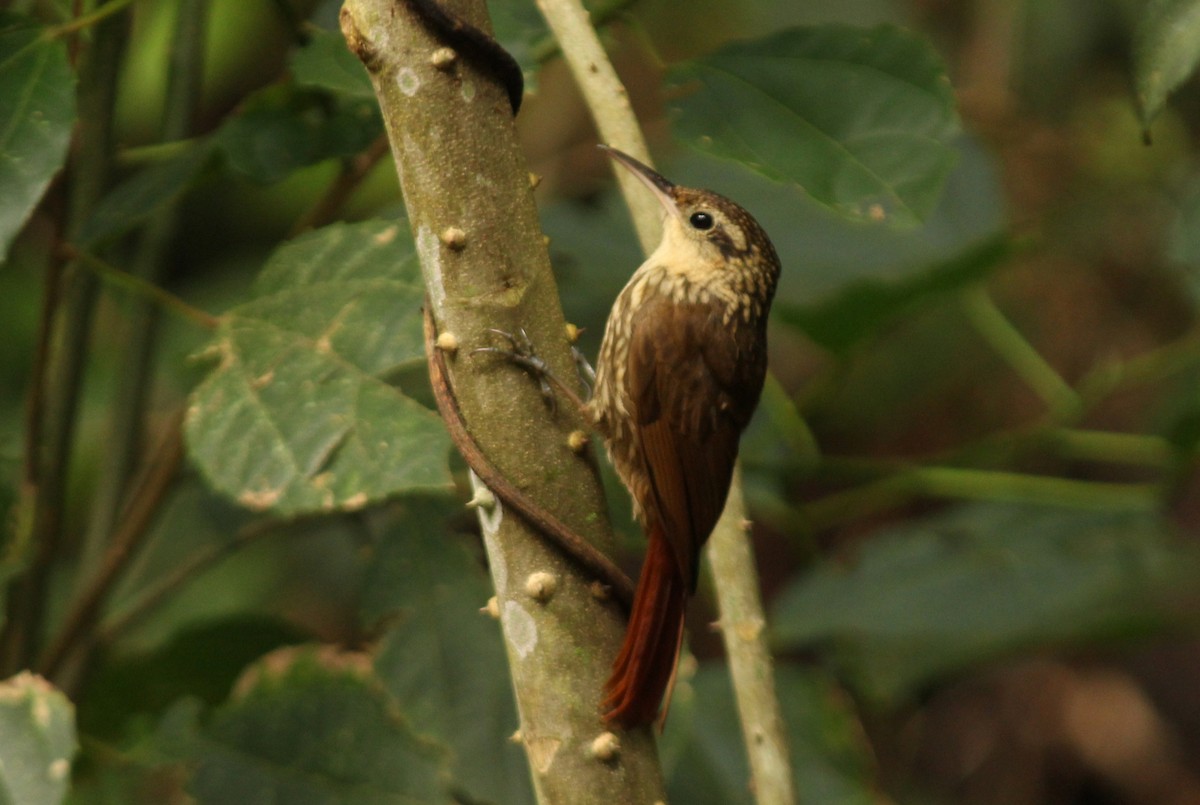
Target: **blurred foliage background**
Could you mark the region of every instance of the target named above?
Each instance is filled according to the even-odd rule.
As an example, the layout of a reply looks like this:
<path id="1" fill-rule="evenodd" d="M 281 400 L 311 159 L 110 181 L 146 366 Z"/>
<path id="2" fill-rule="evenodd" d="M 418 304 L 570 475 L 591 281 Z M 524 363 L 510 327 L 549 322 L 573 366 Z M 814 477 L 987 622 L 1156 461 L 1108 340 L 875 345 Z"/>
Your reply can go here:
<path id="1" fill-rule="evenodd" d="M 743 444 L 746 484 L 799 788 L 806 802 L 1019 803 L 1200 803 L 1200 643 L 1197 639 L 1200 405 L 1200 285 L 1200 91 L 1185 80 L 1144 133 L 1134 89 L 1154 14 L 1190 14 L 1194 3 L 1129 0 L 619 0 L 591 5 L 666 176 L 712 188 L 744 204 L 771 232 L 785 265 L 770 338 L 773 379 Z M 199 455 L 238 442 L 237 429 L 190 423 L 191 463 L 179 457 L 179 412 L 210 400 L 213 334 L 199 311 L 245 318 L 272 280 L 263 265 L 315 266 L 314 258 L 280 243 L 333 220 L 369 222 L 340 231 L 355 245 L 404 214 L 373 98 L 336 34 L 338 2 L 142 0 L 115 17 L 130 22 L 113 78 L 111 161 L 84 217 L 72 214 L 80 173 L 59 176 L 11 244 L 0 277 L 0 508 L 11 512 L 0 579 L 9 583 L 3 675 L 39 669 L 74 703 L 79 747 L 68 798 L 80 802 L 271 801 L 531 802 L 524 757 L 501 739 L 516 727 L 497 628 L 476 612 L 489 594 L 472 518 L 461 506 L 462 468 L 433 436 L 435 464 L 390 501 L 318 517 L 310 504 L 249 499 Z M 948 125 L 945 183 L 913 220 L 833 209 L 818 194 L 729 159 L 706 136 L 688 86 L 711 53 L 802 25 L 898 26 L 945 68 L 962 129 Z M 582 351 L 594 356 L 609 304 L 641 258 L 586 112 L 530 1 L 492 0 L 497 35 L 525 66 L 531 91 L 518 119 L 568 317 L 585 329 Z M 752 801 L 709 596 L 701 594 L 692 614 L 691 651 L 661 747 L 674 802 L 728 803 Z M 50 553 L 27 543 L 27 443 L 47 296 L 57 266 L 71 259 L 96 286 L 78 336 L 85 345 L 74 401 Z M 179 18 L 201 18 L 198 82 L 174 132 L 169 89 Z M 380 360 L 389 382 L 425 402 L 418 348 Z M 56 26 L 81 12 L 68 2 L 13 0 L 4 13 Z M 641 547 L 622 489 L 609 495 L 630 569 Z M 39 564 L 46 572 L 32 636 L 23 580 Z M 76 171 L 97 122 L 82 105 L 70 162 Z M 168 290 L 181 305 L 115 275 L 146 262 L 143 282 Z M 161 481 L 144 517 L 122 505 Z M 136 536 L 115 560 L 110 553 L 131 521 Z M 1185 51 L 1196 52 L 1200 32 L 1184 25 Z M 746 113 L 727 97 L 710 115 Z M 18 679 L 22 696 L 56 696 Z M 71 39 L 72 61 L 89 50 Z"/>

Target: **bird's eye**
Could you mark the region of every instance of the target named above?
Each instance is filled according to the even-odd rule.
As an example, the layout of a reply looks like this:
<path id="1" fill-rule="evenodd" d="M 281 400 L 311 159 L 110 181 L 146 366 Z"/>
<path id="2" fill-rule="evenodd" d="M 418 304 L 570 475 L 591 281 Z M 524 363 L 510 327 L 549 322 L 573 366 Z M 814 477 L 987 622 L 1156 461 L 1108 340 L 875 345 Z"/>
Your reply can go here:
<path id="1" fill-rule="evenodd" d="M 699 230 L 707 230 L 712 228 L 714 224 L 714 220 L 711 214 L 704 212 L 696 212 L 690 215 L 689 221 L 692 226 Z"/>

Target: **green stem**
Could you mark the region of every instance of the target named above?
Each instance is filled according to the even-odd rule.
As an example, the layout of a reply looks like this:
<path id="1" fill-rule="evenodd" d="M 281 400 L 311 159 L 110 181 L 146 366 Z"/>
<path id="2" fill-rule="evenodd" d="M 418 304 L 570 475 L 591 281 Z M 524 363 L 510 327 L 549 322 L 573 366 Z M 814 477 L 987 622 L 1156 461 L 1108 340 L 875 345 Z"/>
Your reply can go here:
<path id="1" fill-rule="evenodd" d="M 903 475 L 894 475 L 868 484 L 830 495 L 799 507 L 799 519 L 805 523 L 810 533 L 825 530 L 844 523 L 864 518 L 869 515 L 898 506 L 912 498 L 914 494 L 907 477 Z"/>
<path id="2" fill-rule="evenodd" d="M 1063 428 L 1050 430 L 1046 436 L 1066 457 L 1098 462 L 1131 464 L 1163 469 L 1170 465 L 1173 451 L 1169 442 L 1163 438 L 1149 435 L 1117 433 L 1080 429 Z"/>
<path id="3" fill-rule="evenodd" d="M 1152 483 L 1131 484 L 1087 481 L 1000 471 L 947 467 L 912 467 L 863 486 L 832 495 L 802 507 L 802 517 L 814 529 L 823 529 L 904 503 L 920 497 L 1068 506 L 1091 510 L 1119 511 L 1153 509 L 1161 504 L 1162 486 Z"/>
<path id="4" fill-rule="evenodd" d="M 1092 405 L 1122 387 L 1159 381 L 1196 365 L 1200 358 L 1200 327 L 1195 327 L 1176 340 L 1123 361 L 1105 363 L 1092 370 L 1079 384 L 1080 396 Z"/>
<path id="5" fill-rule="evenodd" d="M 977 331 L 1049 407 L 1056 417 L 1068 418 L 1078 415 L 1082 408 L 1080 397 L 1002 313 L 983 286 L 978 286 L 963 293 L 961 298 L 964 311 Z"/>
<path id="6" fill-rule="evenodd" d="M 115 286 L 152 301 L 163 309 L 167 310 L 190 322 L 208 330 L 214 330 L 219 326 L 221 319 L 191 305 L 177 296 L 146 280 L 124 271 L 87 252 L 71 251 L 75 259 L 105 281 Z"/>
<path id="7" fill-rule="evenodd" d="M 1031 503 L 1069 506 L 1084 509 L 1108 511 L 1112 510 L 1153 509 L 1161 500 L 1161 486 L 1151 483 L 1118 483 L 1087 481 L 1009 472 L 940 467 L 923 467 L 911 471 L 908 482 L 915 492 L 924 496 L 1020 503 Z"/>
<path id="8" fill-rule="evenodd" d="M 67 23 L 48 29 L 44 35 L 48 38 L 58 38 L 72 34 L 80 30 L 90 27 L 99 23 L 115 14 L 119 13 L 137 0 L 111 0 L 95 10 L 74 19 Z"/>
<path id="9" fill-rule="evenodd" d="M 266 537 L 288 533 L 286 528 L 280 528 L 281 522 L 272 520 L 256 522 L 241 529 L 234 538 L 224 543 L 208 545 L 176 566 L 171 571 L 140 591 L 132 602 L 104 621 L 97 630 L 86 636 L 87 648 L 110 646 L 204 573 L 248 545 Z"/>
<path id="10" fill-rule="evenodd" d="M 587 11 L 578 0 L 537 0 L 537 5 L 556 39 L 564 46 L 563 56 L 596 126 L 601 141 L 653 167 L 644 135 L 630 105 L 628 93 L 618 76 L 592 25 Z M 662 231 L 662 211 L 658 202 L 633 173 L 622 169 L 614 163 L 612 167 L 625 203 L 630 212 L 643 252 L 648 255 L 657 247 Z"/>
<path id="11" fill-rule="evenodd" d="M 153 456 L 145 465 L 109 543 L 101 566 L 78 590 L 69 607 L 61 628 L 39 660 L 38 671 L 66 688 L 60 677 L 67 661 L 73 658 L 77 649 L 88 644 L 96 622 L 111 591 L 128 563 L 142 543 L 154 518 L 173 483 L 183 459 L 182 425 L 185 411 L 181 408 L 169 419 L 161 442 Z"/>
<path id="12" fill-rule="evenodd" d="M 166 142 L 155 143 L 139 146 L 134 146 L 122 149 L 117 155 L 117 162 L 123 166 L 132 166 L 148 163 L 154 163 L 168 160 L 182 154 L 203 138 L 189 137 Z"/>

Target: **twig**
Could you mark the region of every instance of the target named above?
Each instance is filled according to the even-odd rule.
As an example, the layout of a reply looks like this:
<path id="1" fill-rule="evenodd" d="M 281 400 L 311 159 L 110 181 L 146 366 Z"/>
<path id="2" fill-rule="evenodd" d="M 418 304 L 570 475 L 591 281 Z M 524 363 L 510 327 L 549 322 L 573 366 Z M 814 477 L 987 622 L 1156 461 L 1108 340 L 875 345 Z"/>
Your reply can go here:
<path id="1" fill-rule="evenodd" d="M 989 344 L 1046 403 L 1056 417 L 1070 416 L 1081 410 L 1082 404 L 1079 396 L 1002 313 L 982 285 L 962 293 L 963 307 L 973 325 Z"/>
<path id="2" fill-rule="evenodd" d="M 152 585 L 143 589 L 134 602 L 102 623 L 98 629 L 87 637 L 84 649 L 111 645 L 150 614 L 165 601 L 169 599 L 201 574 L 248 545 L 268 536 L 287 532 L 277 520 L 255 522 L 242 528 L 232 540 L 216 545 L 210 545 L 190 557 Z"/>
<path id="3" fill-rule="evenodd" d="M 602 141 L 653 167 L 644 136 L 632 109 L 627 92 L 616 73 L 589 19 L 588 12 L 578 0 L 537 0 L 537 4 L 562 49 L 563 55 L 590 111 Z M 613 169 L 626 204 L 630 211 L 643 250 L 647 254 L 657 246 L 661 235 L 662 210 L 657 201 L 633 174 L 614 165 Z"/>
<path id="4" fill-rule="evenodd" d="M 81 643 L 84 637 L 98 619 L 104 603 L 129 560 L 142 542 L 152 521 L 175 478 L 183 457 L 182 425 L 184 412 L 182 408 L 173 414 L 166 426 L 162 440 L 130 491 L 129 500 L 108 546 L 99 571 L 82 592 L 73 600 L 61 629 L 38 663 L 40 672 L 53 679 L 62 669 L 65 661 Z"/>
<path id="5" fill-rule="evenodd" d="M 150 300 L 162 308 L 206 330 L 215 330 L 220 324 L 220 318 L 192 305 L 161 287 L 116 267 L 88 252 L 80 251 L 68 244 L 63 248 L 65 253 L 105 281 Z"/>
<path id="6" fill-rule="evenodd" d="M 728 503 L 711 538 L 708 556 L 714 577 L 721 581 L 717 585 L 720 610 L 719 625 L 729 659 L 730 672 L 751 768 L 751 777 L 758 802 L 771 805 L 796 802 L 786 730 L 775 695 L 773 663 L 764 638 L 766 626 L 758 584 L 744 584 L 745 579 L 757 580 L 748 521 L 731 519 L 744 511 L 740 469 L 736 469 Z M 730 579 L 744 582 L 730 585 Z"/>
<path id="7" fill-rule="evenodd" d="M 1120 483 L 1087 481 L 1010 472 L 950 467 L 917 466 L 894 472 L 863 486 L 830 495 L 800 508 L 804 521 L 814 530 L 820 530 L 901 504 L 918 497 L 998 501 L 1014 503 L 1056 504 L 1089 510 L 1108 511 L 1149 510 L 1161 505 L 1163 487 L 1156 483 Z M 840 462 L 827 459 L 826 468 L 836 468 Z"/>
<path id="8" fill-rule="evenodd" d="M 115 14 L 120 12 L 136 0 L 111 0 L 90 13 L 78 17 L 66 23 L 47 30 L 46 36 L 50 38 L 58 38 L 66 36 L 99 23 Z"/>

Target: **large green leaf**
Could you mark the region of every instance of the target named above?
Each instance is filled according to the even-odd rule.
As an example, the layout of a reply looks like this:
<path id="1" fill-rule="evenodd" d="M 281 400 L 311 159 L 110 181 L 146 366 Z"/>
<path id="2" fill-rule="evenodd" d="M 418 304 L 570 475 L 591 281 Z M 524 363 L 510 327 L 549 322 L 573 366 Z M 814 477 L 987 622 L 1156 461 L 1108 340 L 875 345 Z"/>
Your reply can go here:
<path id="1" fill-rule="evenodd" d="M 393 222 L 330 226 L 283 246 L 268 263 L 254 287 L 254 298 L 224 314 L 210 352 L 218 365 L 193 394 L 185 428 L 191 457 L 213 486 L 251 508 L 286 514 L 356 508 L 401 492 L 449 487 L 449 440 L 437 416 L 383 380 L 400 366 L 423 361 L 421 314 L 424 292 L 408 231 Z"/>
<path id="2" fill-rule="evenodd" d="M 799 184 L 815 200 L 847 216 L 908 227 L 924 219 L 933 208 L 955 157 L 951 144 L 959 130 L 953 95 L 943 64 L 927 40 L 891 26 L 865 29 L 836 25 L 790 29 L 764 39 L 732 45 L 712 55 L 674 68 L 669 79 L 688 93 L 680 101 L 679 130 L 703 150 L 747 165 L 773 179 Z"/>
<path id="3" fill-rule="evenodd" d="M 1143 125 L 1146 129 L 1161 110 L 1169 94 L 1180 86 L 1192 73 L 1200 60 L 1200 0 L 1150 0 L 1143 12 L 1134 34 L 1134 79 L 1137 102 Z"/>
<path id="4" fill-rule="evenodd" d="M 200 803 L 319 805 L 401 805 L 449 802 L 442 783 L 444 760 L 442 753 L 412 733 L 400 708 L 374 676 L 367 656 L 311 647 L 276 651 L 248 671 L 239 682 L 229 702 L 217 709 L 202 727 L 197 724 L 195 706 L 182 705 L 169 714 L 162 732 L 178 754 L 191 759 L 195 769 L 188 788 Z"/>
<path id="5" fill-rule="evenodd" d="M 872 538 L 852 561 L 828 561 L 803 574 L 776 602 L 774 622 L 779 645 L 793 650 L 824 644 L 864 696 L 891 701 L 934 679 L 1013 651 L 1044 645 L 1077 644 L 1085 640 L 1147 633 L 1170 617 L 1164 605 L 1197 570 L 1197 551 L 1174 540 L 1165 522 L 1152 513 L 1091 513 L 1064 509 L 982 504 L 962 507 Z"/>
<path id="6" fill-rule="evenodd" d="M 370 620 L 390 618 L 375 664 L 378 675 L 404 709 L 415 732 L 451 749 L 451 778 L 456 789 L 467 792 L 471 803 L 505 805 L 533 802 L 526 757 L 520 746 L 506 739 L 519 726 L 499 624 L 479 611 L 493 591 L 480 563 L 450 531 L 446 519 L 457 506 L 447 499 L 406 499 L 397 519 L 374 549 L 363 593 L 364 615 Z"/>
<path id="7" fill-rule="evenodd" d="M 857 804 L 877 801 L 872 792 L 873 762 L 861 727 L 847 697 L 823 671 L 780 664 L 776 669 L 776 691 L 787 732 L 796 796 L 801 802 Z M 754 803 L 742 733 L 726 666 L 705 663 L 691 680 L 683 681 L 676 690 L 661 748 L 671 801 L 701 805 L 733 805 Z"/>
<path id="8" fill-rule="evenodd" d="M 0 189 L 0 263 L 12 241 L 42 196 L 51 180 L 63 165 L 75 115 L 74 79 L 69 65 L 65 40 L 47 38 L 44 29 L 15 22 L 10 18 L 0 19 Z"/>
<path id="9" fill-rule="evenodd" d="M 76 750 L 76 742 L 73 705 L 63 695 L 44 680 L 28 673 L 23 673 L 0 683 L 0 802 L 4 805 L 57 805 L 66 794 L 70 778 L 71 760 Z"/>

